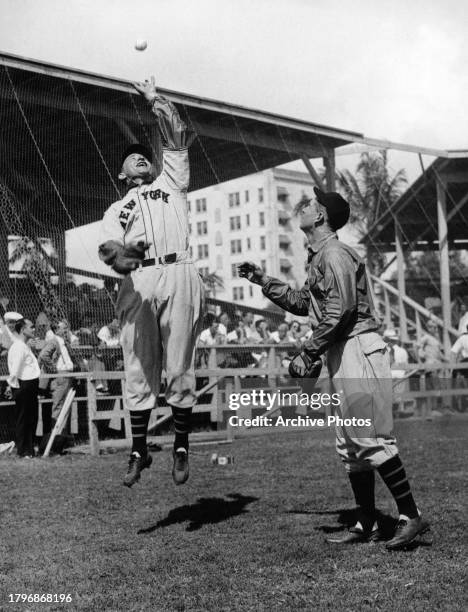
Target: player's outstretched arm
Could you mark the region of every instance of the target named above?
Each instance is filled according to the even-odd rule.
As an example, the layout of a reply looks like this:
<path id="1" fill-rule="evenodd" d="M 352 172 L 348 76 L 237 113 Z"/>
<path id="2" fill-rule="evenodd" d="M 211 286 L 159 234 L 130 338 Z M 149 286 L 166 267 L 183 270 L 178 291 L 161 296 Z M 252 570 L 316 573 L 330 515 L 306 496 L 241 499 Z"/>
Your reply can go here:
<path id="1" fill-rule="evenodd" d="M 177 109 L 174 104 L 159 94 L 156 87 L 155 77 L 151 75 L 150 79 L 143 82 L 136 82 L 133 84 L 135 88 L 145 99 L 150 105 L 154 114 L 158 119 L 159 128 L 162 138 L 164 148 L 171 150 L 179 150 L 188 148 L 193 141 L 195 135 L 182 120 Z"/>
<path id="2" fill-rule="evenodd" d="M 307 281 L 302 289 L 298 290 L 293 289 L 286 283 L 278 279 L 267 276 L 259 266 L 252 262 L 244 262 L 238 265 L 238 273 L 240 277 L 246 278 L 251 282 L 262 286 L 262 291 L 265 296 L 273 302 L 285 310 L 299 316 L 306 316 L 309 314 L 310 294 Z"/>

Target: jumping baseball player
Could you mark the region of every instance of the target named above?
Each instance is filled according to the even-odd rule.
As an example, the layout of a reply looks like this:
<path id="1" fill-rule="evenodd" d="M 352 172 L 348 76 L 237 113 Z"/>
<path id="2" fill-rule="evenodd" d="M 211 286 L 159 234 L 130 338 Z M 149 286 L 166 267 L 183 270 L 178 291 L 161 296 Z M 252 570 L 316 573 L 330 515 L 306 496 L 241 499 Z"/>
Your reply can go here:
<path id="1" fill-rule="evenodd" d="M 111 205 L 104 215 L 99 253 L 101 259 L 117 272 L 125 275 L 118 297 L 116 309 L 121 325 L 121 338 L 126 374 L 125 397 L 131 420 L 133 444 L 124 484 L 129 487 L 139 480 L 141 471 L 151 465 L 152 459 L 147 450 L 146 436 L 151 410 L 155 407 L 160 389 L 162 370 L 166 376 L 165 397 L 172 410 L 175 428 L 172 474 L 175 484 L 182 484 L 188 479 L 188 437 L 192 407 L 195 402 L 194 354 L 203 308 L 203 288 L 201 279 L 189 255 L 187 188 L 189 184 L 189 167 L 188 148 L 194 136 L 187 128 L 174 105 L 158 94 L 153 76 L 150 82 L 135 83 L 134 87 L 149 103 L 158 123 L 163 145 L 163 166 L 159 177 L 155 175 L 152 152 L 140 144 L 130 145 L 122 156 L 119 179 L 127 184 L 128 191 L 125 197 Z"/>
<path id="2" fill-rule="evenodd" d="M 303 211 L 300 224 L 309 241 L 308 279 L 301 290 L 293 290 L 284 282 L 267 276 L 260 267 L 248 261 L 239 266 L 239 274 L 262 286 L 263 293 L 276 304 L 296 315 L 309 316 L 317 322 L 312 337 L 304 342 L 301 352 L 292 359 L 289 371 L 292 376 L 314 378 L 318 375 L 317 360 L 327 351 L 327 366 L 335 389 L 341 391 L 342 403 L 335 413 L 336 447 L 347 471 L 358 509 L 357 522 L 345 535 L 329 538 L 330 543 L 350 543 L 374 541 L 380 537 L 375 520 L 374 471 L 377 470 L 393 496 L 400 514 L 398 525 L 394 536 L 385 546 L 390 550 L 401 549 L 430 528 L 428 523 L 422 519 L 413 497 L 392 431 L 392 395 L 390 362 L 387 347 L 378 332 L 379 328 L 369 293 L 364 262 L 353 249 L 338 240 L 335 232 L 347 223 L 350 213 L 349 204 L 337 193 L 326 193 L 314 187 L 316 196 Z M 356 417 L 370 417 L 370 426 L 358 427 Z"/>

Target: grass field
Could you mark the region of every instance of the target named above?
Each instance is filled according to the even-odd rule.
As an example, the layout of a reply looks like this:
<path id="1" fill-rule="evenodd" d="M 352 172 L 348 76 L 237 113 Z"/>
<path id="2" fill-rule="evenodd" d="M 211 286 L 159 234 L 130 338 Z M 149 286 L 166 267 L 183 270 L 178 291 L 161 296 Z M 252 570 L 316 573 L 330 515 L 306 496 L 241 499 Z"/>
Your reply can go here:
<path id="1" fill-rule="evenodd" d="M 274 434 L 237 440 L 232 446 L 193 448 L 191 480 L 183 487 L 174 487 L 170 475 L 171 459 L 168 450 L 155 454 L 152 468 L 144 472 L 140 483 L 129 490 L 120 484 L 128 460 L 123 452 L 94 458 L 79 455 L 27 460 L 4 457 L 0 458 L 1 500 L 0 573 L 0 610 L 215 611 L 378 610 L 464 610 L 466 599 L 466 491 L 468 471 L 466 457 L 468 419 L 397 423 L 400 446 L 418 501 L 433 525 L 434 544 L 419 545 L 406 552 L 387 553 L 382 543 L 339 548 L 325 543 L 326 534 L 344 529 L 353 519 L 353 503 L 346 476 L 334 453 L 332 431 Z M 73 600 L 70 604 L 8 604 L 8 593 L 71 593 Z M 376 495 L 384 524 L 391 526 L 396 513 L 388 494 L 379 481 Z M 215 452 L 235 454 L 235 466 L 210 466 L 210 454 Z"/>

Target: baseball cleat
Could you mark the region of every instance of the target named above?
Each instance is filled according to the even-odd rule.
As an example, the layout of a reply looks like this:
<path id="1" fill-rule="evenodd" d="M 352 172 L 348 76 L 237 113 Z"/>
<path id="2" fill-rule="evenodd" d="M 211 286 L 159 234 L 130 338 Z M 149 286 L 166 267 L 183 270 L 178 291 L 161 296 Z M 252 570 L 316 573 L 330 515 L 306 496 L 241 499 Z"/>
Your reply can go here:
<path id="1" fill-rule="evenodd" d="M 431 530 L 428 521 L 423 520 L 420 516 L 412 519 L 400 519 L 399 521 L 393 538 L 386 543 L 387 550 L 399 550 L 404 548 L 416 539 L 415 538 L 424 534 Z"/>
<path id="2" fill-rule="evenodd" d="M 327 541 L 332 544 L 351 544 L 375 542 L 379 541 L 381 538 L 381 534 L 378 528 L 371 530 L 372 531 L 367 530 L 365 531 L 357 527 L 352 527 L 345 533 L 327 538 Z"/>
<path id="3" fill-rule="evenodd" d="M 152 458 L 149 453 L 142 458 L 138 452 L 132 452 L 129 460 L 127 473 L 124 478 L 123 484 L 128 487 L 130 487 L 137 482 L 140 478 L 141 471 L 144 469 L 149 468 L 152 462 Z"/>
<path id="4" fill-rule="evenodd" d="M 173 464 L 172 475 L 174 483 L 178 485 L 184 484 L 188 480 L 189 472 L 188 451 L 182 447 L 173 452 Z"/>

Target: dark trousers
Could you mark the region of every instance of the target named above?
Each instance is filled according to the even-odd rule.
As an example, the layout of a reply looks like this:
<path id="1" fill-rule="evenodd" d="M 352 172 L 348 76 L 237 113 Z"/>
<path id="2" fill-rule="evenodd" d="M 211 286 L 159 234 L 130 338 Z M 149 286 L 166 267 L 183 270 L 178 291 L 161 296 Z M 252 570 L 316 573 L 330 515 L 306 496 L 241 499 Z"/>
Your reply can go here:
<path id="1" fill-rule="evenodd" d="M 38 389 L 39 379 L 34 379 L 30 380 L 19 380 L 20 387 L 13 390 L 13 397 L 15 401 L 16 424 L 15 429 L 15 442 L 19 456 L 24 456 L 26 455 L 33 456 L 34 453 L 33 442 L 38 420 Z"/>

